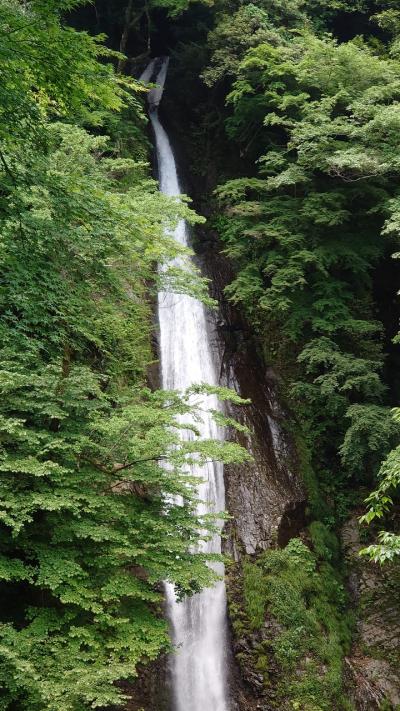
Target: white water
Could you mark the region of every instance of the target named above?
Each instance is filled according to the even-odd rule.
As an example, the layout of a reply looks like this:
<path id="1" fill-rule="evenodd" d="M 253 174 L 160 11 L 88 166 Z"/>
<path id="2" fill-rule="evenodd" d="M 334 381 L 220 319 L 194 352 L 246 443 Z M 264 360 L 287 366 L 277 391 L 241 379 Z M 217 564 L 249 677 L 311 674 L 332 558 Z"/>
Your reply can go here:
<path id="1" fill-rule="evenodd" d="M 167 609 L 176 651 L 171 660 L 171 672 L 174 703 L 174 711 L 228 711 L 226 684 L 226 600 L 224 583 L 220 581 L 213 587 L 181 602 L 177 602 L 172 584 L 166 584 Z M 217 375 L 208 333 L 205 308 L 200 302 L 186 295 L 160 292 L 158 298 L 158 314 L 160 334 L 160 354 L 162 385 L 164 389 L 176 389 L 183 390 L 195 383 L 217 384 Z M 159 120 L 157 108 L 161 99 L 169 60 L 165 59 L 160 63 L 154 59 L 140 78 L 148 83 L 151 79 L 160 86 L 149 94 L 150 118 L 154 130 L 159 174 L 160 190 L 167 195 L 175 196 L 181 193 L 173 152 L 167 134 Z M 224 511 L 225 500 L 222 464 L 212 464 L 202 467 L 193 467 L 191 471 L 199 477 L 199 513 Z M 210 416 L 206 414 L 203 424 L 199 426 L 202 438 L 222 439 L 222 433 Z M 182 220 L 175 229 L 174 238 L 183 245 L 188 245 L 189 237 L 187 225 Z M 216 534 L 213 539 L 202 544 L 202 551 L 221 553 L 221 538 Z M 217 410 L 218 404 L 214 397 L 207 397 L 207 405 Z M 182 437 L 191 438 L 192 433 L 183 431 Z M 221 575 L 224 568 L 220 565 L 215 567 Z"/>

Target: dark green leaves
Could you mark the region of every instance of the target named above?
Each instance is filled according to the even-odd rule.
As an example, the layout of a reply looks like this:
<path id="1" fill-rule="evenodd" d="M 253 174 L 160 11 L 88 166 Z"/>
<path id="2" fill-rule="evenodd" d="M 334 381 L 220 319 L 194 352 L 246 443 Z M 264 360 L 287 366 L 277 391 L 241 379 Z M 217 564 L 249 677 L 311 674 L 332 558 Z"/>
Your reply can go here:
<path id="1" fill-rule="evenodd" d="M 386 389 L 382 382 L 382 326 L 376 319 L 372 291 L 375 268 L 390 257 L 391 246 L 383 235 L 398 240 L 399 116 L 399 65 L 397 60 L 380 56 L 359 39 L 340 44 L 328 36 L 319 37 L 304 27 L 291 34 L 281 30 L 275 38 L 256 42 L 241 54 L 227 101 L 232 113 L 227 122 L 229 135 L 248 158 L 257 157 L 258 175 L 230 180 L 218 188 L 217 197 L 224 215 L 216 221 L 226 251 L 237 271 L 226 292 L 234 302 L 242 304 L 265 344 L 266 356 L 288 373 L 290 396 L 307 428 L 311 426 L 310 446 L 315 455 L 315 466 L 341 482 L 344 476 L 369 482 L 397 437 L 385 404 Z"/>

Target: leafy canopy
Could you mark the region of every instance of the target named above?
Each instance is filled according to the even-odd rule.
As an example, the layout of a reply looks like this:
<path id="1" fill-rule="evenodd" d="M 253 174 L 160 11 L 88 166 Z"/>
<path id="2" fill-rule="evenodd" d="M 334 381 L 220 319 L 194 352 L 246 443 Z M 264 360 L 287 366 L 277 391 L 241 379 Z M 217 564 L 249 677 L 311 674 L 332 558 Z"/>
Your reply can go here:
<path id="1" fill-rule="evenodd" d="M 153 363 L 151 300 L 157 288 L 171 288 L 204 298 L 207 284 L 183 263 L 191 256 L 168 236 L 179 219 L 198 220 L 185 202 L 161 196 L 142 159 L 146 152 L 145 125 L 136 83 L 116 76 L 100 41 L 62 25 L 61 12 L 77 3 L 45 2 L 0 2 L 0 49 L 3 77 L 0 93 L 0 474 L 0 664 L 1 708 L 25 711 L 77 711 L 122 703 L 123 697 L 114 682 L 136 676 L 138 663 L 148 662 L 170 646 L 162 609 L 161 581 L 175 583 L 180 595 L 191 594 L 216 579 L 197 543 L 215 529 L 216 519 L 199 517 L 191 462 L 212 460 L 243 461 L 247 455 L 235 444 L 201 440 L 193 424 L 191 442 L 181 442 L 182 416 L 201 418 L 206 386 L 197 388 L 199 404 L 193 404 L 193 393 L 151 392 L 146 383 L 147 367 Z M 137 144 L 124 140 L 123 121 L 131 127 Z M 179 255 L 180 269 L 167 266 Z"/>
<path id="2" fill-rule="evenodd" d="M 398 236 L 398 200 L 397 187 L 399 144 L 399 66 L 397 58 L 379 56 L 359 39 L 341 45 L 329 36 L 319 37 L 307 30 L 299 30 L 295 35 L 279 34 L 279 41 L 265 40 L 248 47 L 238 66 L 227 100 L 232 112 L 227 121 L 227 131 L 245 156 L 256 161 L 257 175 L 233 179 L 218 187 L 217 196 L 224 213 L 215 219 L 228 255 L 234 262 L 237 274 L 226 290 L 232 301 L 242 304 L 264 340 L 267 354 L 288 373 L 290 396 L 308 430 L 317 468 L 338 482 L 350 477 L 357 483 L 369 483 L 382 458 L 399 439 L 386 406 L 386 390 L 382 380 L 382 330 L 371 298 L 374 268 L 389 257 Z"/>

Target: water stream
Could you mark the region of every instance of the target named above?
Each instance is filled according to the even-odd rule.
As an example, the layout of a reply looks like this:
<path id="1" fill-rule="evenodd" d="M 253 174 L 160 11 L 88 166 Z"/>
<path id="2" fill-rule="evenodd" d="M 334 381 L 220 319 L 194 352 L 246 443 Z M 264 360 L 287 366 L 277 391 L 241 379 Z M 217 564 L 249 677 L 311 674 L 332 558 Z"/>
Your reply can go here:
<path id="1" fill-rule="evenodd" d="M 228 711 L 226 680 L 226 599 L 223 581 L 181 602 L 176 601 L 174 589 L 170 584 L 166 585 L 167 610 L 176 651 L 170 664 L 173 695 L 174 711 Z M 198 300 L 186 295 L 160 292 L 158 296 L 158 311 L 162 388 L 183 390 L 195 383 L 217 384 L 218 380 L 212 346 L 207 327 L 206 309 Z M 158 86 L 149 92 L 150 118 L 154 132 L 159 176 L 160 190 L 167 195 L 176 196 L 181 192 L 174 155 L 168 136 L 159 119 L 158 108 L 161 99 L 168 66 L 168 58 L 152 60 L 141 77 L 142 81 L 154 81 Z M 225 500 L 222 465 L 212 463 L 202 467 L 193 467 L 192 471 L 199 479 L 199 514 L 224 510 Z M 210 416 L 206 415 L 200 429 L 202 438 L 222 439 L 222 433 Z M 183 245 L 187 246 L 189 242 L 189 230 L 183 219 L 175 229 L 174 238 Z M 221 538 L 216 534 L 213 539 L 202 543 L 203 550 L 220 553 L 221 549 Z M 207 405 L 215 409 L 219 406 L 214 397 L 209 395 Z M 182 438 L 193 436 L 190 431 L 183 431 Z M 221 565 L 218 572 L 224 572 Z"/>

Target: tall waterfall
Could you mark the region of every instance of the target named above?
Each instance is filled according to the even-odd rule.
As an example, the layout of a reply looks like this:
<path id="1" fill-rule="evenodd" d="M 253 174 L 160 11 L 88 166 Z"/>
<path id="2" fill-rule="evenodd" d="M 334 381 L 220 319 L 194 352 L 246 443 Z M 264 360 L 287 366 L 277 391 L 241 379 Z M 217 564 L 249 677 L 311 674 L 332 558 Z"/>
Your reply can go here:
<path id="1" fill-rule="evenodd" d="M 177 602 L 172 584 L 166 584 L 167 608 L 176 652 L 172 655 L 171 672 L 174 703 L 174 711 L 228 711 L 225 653 L 226 647 L 226 599 L 223 581 L 181 602 Z M 162 385 L 164 389 L 176 389 L 183 390 L 195 383 L 217 384 L 217 375 L 207 327 L 206 310 L 200 302 L 186 295 L 160 292 L 158 298 L 158 314 L 160 334 L 160 353 Z M 150 119 L 154 130 L 159 174 L 160 191 L 168 195 L 175 196 L 181 193 L 174 156 L 168 136 L 160 122 L 157 108 L 161 99 L 168 66 L 168 58 L 160 60 L 153 60 L 142 75 L 141 80 L 148 82 L 152 79 L 158 86 L 149 93 Z M 193 467 L 192 472 L 199 477 L 199 513 L 223 511 L 225 502 L 222 464 L 211 463 L 202 467 Z M 222 439 L 222 433 L 210 416 L 206 415 L 200 429 L 203 438 Z M 175 229 L 174 238 L 184 246 L 189 242 L 188 227 L 182 220 Z M 221 535 L 215 535 L 212 540 L 203 543 L 203 550 L 217 553 L 221 551 Z M 219 408 L 215 397 L 207 396 L 207 406 L 213 409 Z M 183 431 L 182 437 L 190 439 L 191 433 Z M 223 565 L 217 565 L 217 572 L 223 573 Z"/>

